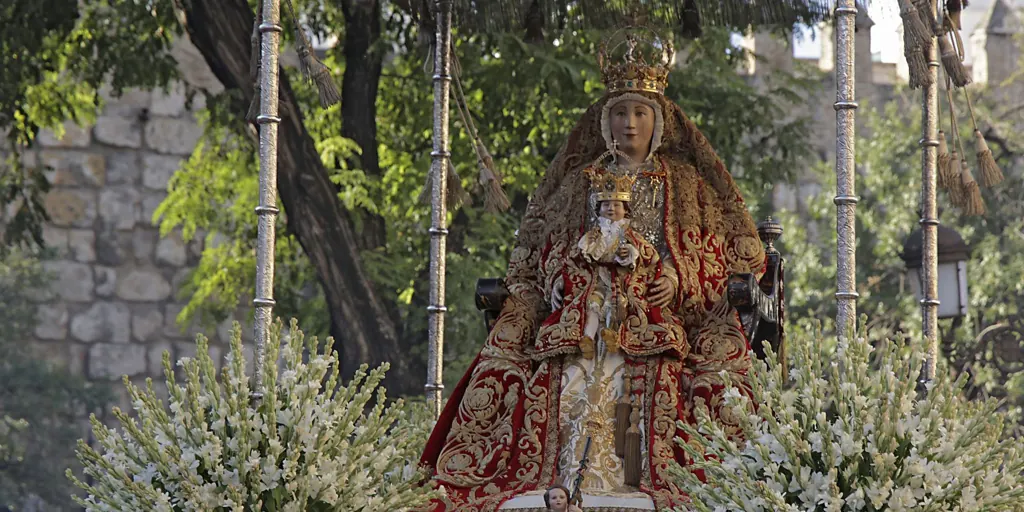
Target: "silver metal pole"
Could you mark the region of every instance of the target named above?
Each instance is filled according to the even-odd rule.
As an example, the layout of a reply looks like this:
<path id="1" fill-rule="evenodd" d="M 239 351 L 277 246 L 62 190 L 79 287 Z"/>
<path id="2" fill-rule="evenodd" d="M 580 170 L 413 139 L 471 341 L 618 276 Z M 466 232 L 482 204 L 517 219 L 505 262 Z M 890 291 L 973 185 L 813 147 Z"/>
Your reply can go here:
<path id="1" fill-rule="evenodd" d="M 431 226 L 429 230 L 431 238 L 430 271 L 430 289 L 428 311 L 429 320 L 428 333 L 429 340 L 426 397 L 436 419 L 440 416 L 441 410 L 443 384 L 442 378 L 445 305 L 446 239 L 448 232 L 446 225 L 446 197 L 447 167 L 450 155 L 449 144 L 449 112 L 451 27 L 452 17 L 450 0 L 436 0 L 436 38 L 434 76 L 434 117 L 432 163 L 430 171 L 432 177 Z"/>
<path id="2" fill-rule="evenodd" d="M 937 255 L 937 228 L 939 224 L 936 199 L 937 185 L 938 117 L 939 113 L 938 96 L 938 72 L 940 64 L 938 57 L 938 40 L 933 36 L 927 54 L 929 70 L 931 76 L 930 85 L 924 88 L 922 100 L 922 170 L 921 217 L 920 222 L 923 234 L 921 280 L 923 293 L 921 302 L 923 322 L 923 333 L 926 344 L 926 357 L 921 377 L 925 381 L 932 381 L 935 376 L 935 368 L 939 350 L 938 342 L 938 310 Z M 933 12 L 939 12 L 937 0 L 931 0 Z"/>
<path id="3" fill-rule="evenodd" d="M 255 350 L 254 366 L 255 380 L 252 395 L 254 402 L 262 399 L 263 360 L 270 330 L 275 302 L 273 298 L 275 240 L 275 221 L 279 211 L 276 206 L 277 186 L 277 151 L 279 116 L 278 118 L 279 55 L 280 33 L 281 33 L 279 0 L 262 0 L 262 21 L 259 27 L 261 42 L 260 89 L 261 94 L 260 113 L 256 120 L 259 127 L 259 204 L 255 209 L 258 219 L 258 235 L 256 256 L 255 311 L 254 328 Z"/>
<path id="4" fill-rule="evenodd" d="M 836 18 L 836 67 L 837 100 L 834 105 L 836 112 L 836 162 L 837 194 L 834 199 L 837 209 L 837 297 L 838 307 L 836 328 L 839 338 L 855 335 L 856 330 L 856 302 L 857 296 L 855 278 L 855 214 L 858 198 L 855 194 L 855 111 L 857 107 L 855 100 L 855 26 L 857 10 L 855 0 L 841 0 L 835 10 Z"/>

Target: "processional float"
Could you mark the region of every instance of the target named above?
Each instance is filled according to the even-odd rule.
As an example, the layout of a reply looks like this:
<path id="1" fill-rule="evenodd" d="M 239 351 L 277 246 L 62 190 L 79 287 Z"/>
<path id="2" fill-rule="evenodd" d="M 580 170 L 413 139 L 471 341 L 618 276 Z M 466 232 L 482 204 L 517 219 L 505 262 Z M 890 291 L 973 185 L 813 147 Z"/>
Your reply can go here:
<path id="1" fill-rule="evenodd" d="M 940 53 L 947 76 L 947 95 L 952 109 L 952 88 L 967 85 L 966 73 L 957 66 L 964 56 L 958 35 L 961 1 L 951 0 L 941 7 L 936 0 L 900 0 L 912 87 L 922 87 L 922 175 L 921 222 L 924 237 L 922 275 L 924 332 L 928 345 L 925 379 L 934 378 L 937 351 L 937 187 L 944 184 L 956 205 L 973 214 L 981 213 L 974 177 L 954 155 L 966 153 L 956 131 L 955 119 L 952 115 L 953 158 L 940 149 L 946 141 L 938 130 L 938 73 Z M 258 44 L 254 106 L 259 106 L 255 120 L 259 127 L 259 195 L 255 314 L 256 374 L 253 399 L 261 398 L 263 356 L 272 321 L 276 206 L 278 72 L 280 41 L 280 0 L 262 0 L 252 41 Z M 449 157 L 449 100 L 451 77 L 451 40 L 453 0 L 436 0 L 433 11 L 435 19 L 434 92 L 434 116 L 431 179 L 431 240 L 427 398 L 436 416 L 440 412 L 442 396 L 442 364 L 445 300 L 446 192 Z M 854 27 L 857 10 L 855 0 L 841 0 L 834 9 L 836 28 L 836 163 L 837 191 L 834 201 L 837 206 L 837 330 L 841 338 L 856 333 L 855 231 L 855 154 Z M 337 95 L 297 25 L 304 73 L 320 85 L 321 101 L 325 106 L 338 100 Z M 975 125 L 976 145 L 984 186 L 995 185 L 1001 177 Z M 680 18 L 691 23 L 699 13 L 702 2 L 684 1 Z M 715 12 L 714 3 L 707 4 L 705 12 Z M 505 8 L 517 2 L 505 2 Z"/>
<path id="2" fill-rule="evenodd" d="M 255 209 L 258 219 L 257 265 L 254 324 L 256 373 L 253 400 L 262 398 L 263 357 L 272 324 L 274 264 L 277 176 L 278 101 L 280 34 L 280 0 L 263 0 L 259 7 L 253 35 L 254 87 L 256 92 L 249 116 L 259 126 L 259 204 Z M 444 317 L 445 263 L 447 180 L 449 160 L 449 99 L 451 78 L 451 38 L 453 5 L 456 0 L 435 0 L 432 10 L 435 18 L 434 93 L 434 117 L 432 163 L 430 171 L 431 223 L 429 231 L 431 237 L 428 374 L 426 387 L 427 397 L 436 416 L 440 412 L 442 396 L 442 364 Z M 855 197 L 853 193 L 853 66 L 853 18 L 857 12 L 853 0 L 843 0 L 836 9 L 838 58 L 837 73 L 837 175 L 840 185 L 836 201 L 840 206 L 837 229 L 840 240 L 839 259 L 839 325 L 852 325 L 854 320 L 853 223 Z M 716 2 L 686 1 L 682 2 L 664 2 L 664 6 L 677 21 L 681 20 L 684 32 L 698 32 L 701 13 L 709 18 L 730 16 Z M 321 103 L 326 106 L 339 100 L 322 65 L 313 56 L 307 40 L 295 20 L 304 74 L 320 85 Z M 545 16 L 544 2 L 509 2 L 489 2 L 504 18 L 493 13 L 476 13 L 491 22 L 523 18 L 527 4 Z M 765 22 L 792 15 L 792 9 L 769 6 L 743 13 L 752 21 Z M 625 14 L 601 1 L 578 2 L 592 19 Z M 821 14 L 819 3 L 809 2 L 804 12 Z M 777 236 L 777 225 L 768 228 L 770 240 Z M 469 2 L 469 12 L 484 4 Z M 793 4 L 784 2 L 768 2 L 772 4 Z M 558 1 L 551 4 L 564 8 Z"/>

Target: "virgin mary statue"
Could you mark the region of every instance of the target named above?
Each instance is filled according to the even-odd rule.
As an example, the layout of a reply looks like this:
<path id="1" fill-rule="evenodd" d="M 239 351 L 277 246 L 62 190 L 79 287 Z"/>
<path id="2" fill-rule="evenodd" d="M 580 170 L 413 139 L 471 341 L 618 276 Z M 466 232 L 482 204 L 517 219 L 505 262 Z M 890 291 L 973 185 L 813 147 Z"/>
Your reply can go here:
<path id="1" fill-rule="evenodd" d="M 736 431 L 736 421 L 723 405 L 726 380 L 742 386 L 750 366 L 749 345 L 737 315 L 723 297 L 729 276 L 739 273 L 761 273 L 766 259 L 752 219 L 732 178 L 704 136 L 678 106 L 664 96 L 673 52 L 667 42 L 627 29 L 617 45 L 603 44 L 598 58 L 607 93 L 586 111 L 545 173 L 521 224 L 505 280 L 510 295 L 477 357 L 453 391 L 430 437 L 421 462 L 432 470 L 432 483 L 444 487 L 448 496 L 432 505 L 432 511 L 546 510 L 541 496 L 550 485 L 573 485 L 587 438 L 592 439 L 582 490 L 585 510 L 663 510 L 685 504 L 686 494 L 667 473 L 672 462 L 687 466 L 688 455 L 674 440 L 684 436 L 676 422 L 695 423 L 695 410 L 702 407 L 728 430 Z M 580 254 L 581 237 L 597 225 L 597 197 L 625 198 L 630 233 L 657 251 L 657 266 L 615 267 L 610 273 L 622 278 L 602 281 L 623 314 L 605 316 L 597 340 L 585 334 L 588 298 L 599 280 Z M 596 189 L 591 177 L 605 173 L 627 179 L 605 180 L 632 188 L 617 195 Z"/>

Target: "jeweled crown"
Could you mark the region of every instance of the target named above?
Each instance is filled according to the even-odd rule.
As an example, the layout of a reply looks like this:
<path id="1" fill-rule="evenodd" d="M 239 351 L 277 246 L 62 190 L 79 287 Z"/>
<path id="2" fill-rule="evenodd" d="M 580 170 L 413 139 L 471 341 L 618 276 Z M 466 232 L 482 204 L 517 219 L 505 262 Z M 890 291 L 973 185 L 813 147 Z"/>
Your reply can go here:
<path id="1" fill-rule="evenodd" d="M 674 49 L 671 42 L 662 38 L 653 30 L 642 27 L 627 27 L 614 33 L 601 43 L 598 54 L 598 62 L 602 75 L 602 80 L 609 92 L 630 91 L 645 91 L 663 94 L 668 84 L 668 79 L 674 56 Z"/>
<path id="2" fill-rule="evenodd" d="M 584 170 L 591 183 L 591 192 L 597 202 L 615 200 L 630 202 L 633 186 L 637 177 L 630 175 L 622 175 L 614 173 L 602 168 L 592 167 Z"/>

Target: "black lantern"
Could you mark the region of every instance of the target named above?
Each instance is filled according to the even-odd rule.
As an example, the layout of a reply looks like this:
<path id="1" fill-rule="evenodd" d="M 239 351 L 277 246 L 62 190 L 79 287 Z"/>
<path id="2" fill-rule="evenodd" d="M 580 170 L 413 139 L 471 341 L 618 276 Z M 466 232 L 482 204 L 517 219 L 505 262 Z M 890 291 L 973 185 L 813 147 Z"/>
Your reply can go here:
<path id="1" fill-rule="evenodd" d="M 938 225 L 937 230 L 938 237 L 937 252 L 938 267 L 937 278 L 939 307 L 938 305 L 938 318 L 958 318 L 966 316 L 968 304 L 967 261 L 969 257 L 969 248 L 957 231 L 949 227 Z M 909 235 L 904 244 L 902 258 L 906 265 L 908 282 L 918 300 L 923 300 L 922 266 L 923 232 L 919 227 Z"/>

